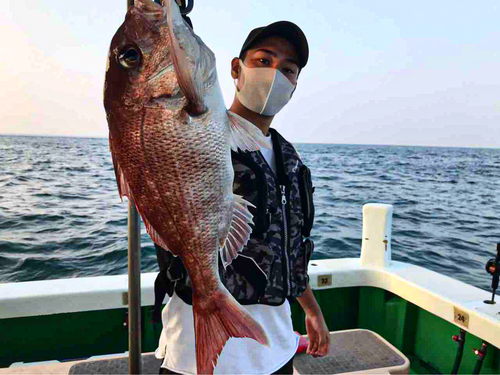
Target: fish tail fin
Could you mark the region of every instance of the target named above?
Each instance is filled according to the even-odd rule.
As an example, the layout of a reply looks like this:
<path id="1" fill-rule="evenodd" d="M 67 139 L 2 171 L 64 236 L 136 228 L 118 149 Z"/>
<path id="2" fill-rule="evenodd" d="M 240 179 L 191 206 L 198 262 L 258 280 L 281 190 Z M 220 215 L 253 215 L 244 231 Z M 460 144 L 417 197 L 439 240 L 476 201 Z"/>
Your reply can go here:
<path id="1" fill-rule="evenodd" d="M 262 327 L 254 319 L 227 291 L 223 290 L 210 297 L 203 297 L 193 294 L 193 309 L 196 343 L 197 374 L 212 374 L 217 363 L 218 358 L 227 340 L 232 337 L 243 338 L 251 338 L 264 345 L 268 345 L 268 339 L 266 334 Z"/>
<path id="2" fill-rule="evenodd" d="M 227 111 L 231 131 L 230 146 L 233 151 L 238 151 L 238 149 L 245 151 L 255 151 L 261 148 L 270 148 L 262 131 L 256 126 L 242 117 L 230 111 Z"/>

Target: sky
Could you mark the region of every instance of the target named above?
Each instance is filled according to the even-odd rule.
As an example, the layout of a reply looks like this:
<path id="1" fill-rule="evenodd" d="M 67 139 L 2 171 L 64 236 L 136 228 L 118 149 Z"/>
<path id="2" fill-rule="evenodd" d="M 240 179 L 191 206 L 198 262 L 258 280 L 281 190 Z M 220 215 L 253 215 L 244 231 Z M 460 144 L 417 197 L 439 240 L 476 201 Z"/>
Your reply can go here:
<path id="1" fill-rule="evenodd" d="M 304 143 L 373 144 L 500 148 L 500 7 L 499 0 L 433 0 L 407 1 L 387 0 L 254 0 L 250 1 L 196 0 L 191 16 L 195 31 L 216 54 L 219 79 L 227 107 L 232 103 L 235 88 L 230 73 L 230 60 L 237 55 L 250 30 L 280 20 L 292 21 L 301 27 L 307 37 L 310 49 L 310 59 L 300 76 L 297 88 L 291 101 L 275 118 L 272 125 L 290 141 Z M 0 56 L 0 134 L 23 134 L 107 137 L 108 129 L 103 106 L 103 89 L 106 58 L 111 39 L 125 18 L 126 0 L 87 1 L 33 0 L 5 0 L 0 15 L 0 32 L 3 37 Z"/>

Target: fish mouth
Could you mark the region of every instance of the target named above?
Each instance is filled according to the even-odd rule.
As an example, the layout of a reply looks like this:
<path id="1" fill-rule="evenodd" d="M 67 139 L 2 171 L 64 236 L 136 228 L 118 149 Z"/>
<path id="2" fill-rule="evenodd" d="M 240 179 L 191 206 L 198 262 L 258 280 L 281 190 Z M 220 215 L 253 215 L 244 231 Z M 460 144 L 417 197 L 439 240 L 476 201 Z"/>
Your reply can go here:
<path id="1" fill-rule="evenodd" d="M 150 99 L 145 105 L 145 107 L 152 108 L 159 108 L 173 110 L 183 109 L 186 104 L 186 100 L 182 92 L 178 86 L 173 93 L 167 93 L 152 97 Z"/>
<path id="2" fill-rule="evenodd" d="M 179 86 L 175 86 L 175 88 L 169 92 L 157 93 L 158 95 L 152 96 L 149 100 L 146 105 L 148 107 L 158 107 L 171 109 L 178 106 L 180 101 L 184 98 L 184 96 Z M 156 73 L 147 79 L 147 83 L 159 80 L 164 76 L 170 73 L 173 73 L 172 78 L 175 77 L 175 71 L 173 63 L 169 63 L 169 64 L 162 68 Z"/>

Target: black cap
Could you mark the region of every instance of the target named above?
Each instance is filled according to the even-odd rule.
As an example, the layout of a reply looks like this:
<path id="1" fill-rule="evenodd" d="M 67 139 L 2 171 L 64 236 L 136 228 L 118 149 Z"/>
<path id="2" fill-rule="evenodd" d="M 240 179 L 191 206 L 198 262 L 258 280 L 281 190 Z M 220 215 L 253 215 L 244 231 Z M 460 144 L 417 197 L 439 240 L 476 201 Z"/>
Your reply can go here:
<path id="1" fill-rule="evenodd" d="M 278 36 L 284 38 L 292 44 L 298 54 L 299 62 L 299 68 L 302 69 L 307 63 L 309 54 L 309 50 L 307 40 L 301 29 L 293 23 L 288 21 L 279 21 L 264 27 L 257 28 L 251 31 L 244 43 L 239 56 L 242 57 L 243 53 L 259 42 L 266 38 L 273 36 Z"/>

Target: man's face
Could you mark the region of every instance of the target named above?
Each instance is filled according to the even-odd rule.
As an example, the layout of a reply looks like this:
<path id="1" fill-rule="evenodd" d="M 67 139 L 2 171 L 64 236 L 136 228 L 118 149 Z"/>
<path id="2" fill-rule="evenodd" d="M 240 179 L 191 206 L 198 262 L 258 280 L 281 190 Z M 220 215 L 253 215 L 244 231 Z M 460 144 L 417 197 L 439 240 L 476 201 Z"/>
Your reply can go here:
<path id="1" fill-rule="evenodd" d="M 270 67 L 278 70 L 285 75 L 292 84 L 296 86 L 299 70 L 298 61 L 299 61 L 297 53 L 292 44 L 285 39 L 280 37 L 269 37 L 260 42 L 247 51 L 243 62 L 248 68 Z"/>

